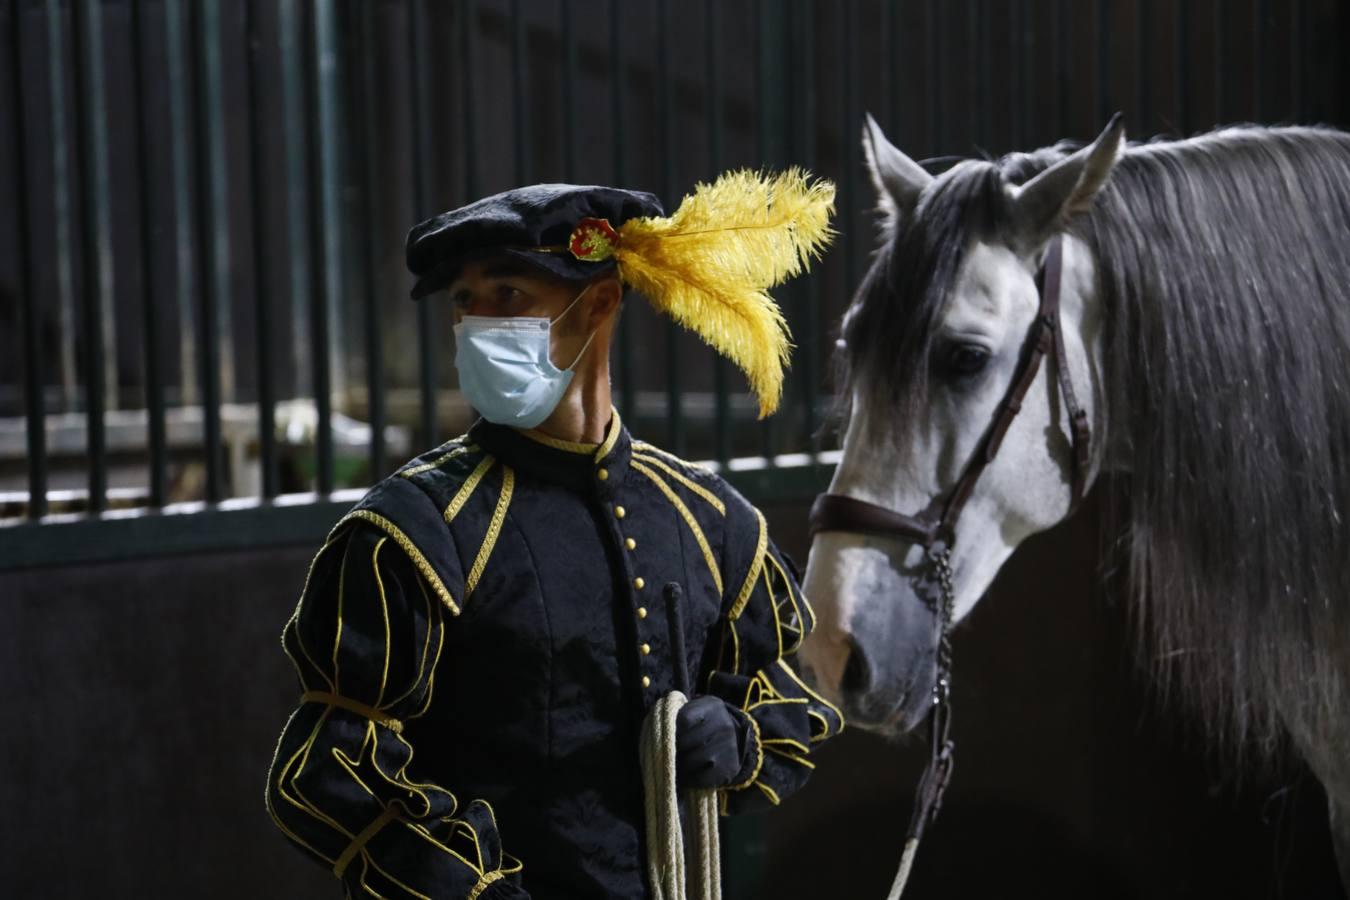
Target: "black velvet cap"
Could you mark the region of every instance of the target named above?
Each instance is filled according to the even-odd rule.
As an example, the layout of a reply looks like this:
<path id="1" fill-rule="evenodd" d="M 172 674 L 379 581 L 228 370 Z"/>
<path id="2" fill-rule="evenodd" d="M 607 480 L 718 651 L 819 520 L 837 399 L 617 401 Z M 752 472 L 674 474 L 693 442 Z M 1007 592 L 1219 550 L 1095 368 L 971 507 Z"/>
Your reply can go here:
<path id="1" fill-rule="evenodd" d="M 560 184 L 539 184 L 503 192 L 422 221 L 409 231 L 406 242 L 407 267 L 418 278 L 410 295 L 416 300 L 450 285 L 466 260 L 499 253 L 515 257 L 568 281 L 589 280 L 614 269 L 615 260 L 585 261 L 568 252 L 569 239 L 582 219 L 606 220 L 615 230 L 631 218 L 664 215 L 660 201 L 650 193 L 607 187 Z"/>

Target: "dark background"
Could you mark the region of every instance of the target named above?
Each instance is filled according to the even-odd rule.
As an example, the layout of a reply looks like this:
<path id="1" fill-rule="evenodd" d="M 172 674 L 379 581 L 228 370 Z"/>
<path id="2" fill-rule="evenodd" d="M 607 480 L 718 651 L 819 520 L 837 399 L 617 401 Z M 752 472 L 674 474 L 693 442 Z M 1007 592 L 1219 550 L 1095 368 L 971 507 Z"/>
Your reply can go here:
<path id="1" fill-rule="evenodd" d="M 1348 123 L 1347 5 L 1335 0 L 892 0 L 708 0 L 481 0 L 477 3 L 406 0 L 146 0 L 138 5 L 145 93 L 131 87 L 131 0 L 0 0 L 0 196 L 27 203 L 0 202 L 0 418 L 23 411 L 23 360 L 40 358 L 42 408 L 50 415 L 84 410 L 85 296 L 112 313 L 110 408 L 134 410 L 145 404 L 144 310 L 162 322 L 160 356 L 170 405 L 191 403 L 201 364 L 192 323 L 208 281 L 220 302 L 223 399 L 252 402 L 264 368 L 283 397 L 312 393 L 314 348 L 305 329 L 315 295 L 330 312 L 336 408 L 362 419 L 370 404 L 364 309 L 378 310 L 389 415 L 423 446 L 457 433 L 463 419 L 440 411 L 430 429 L 417 416 L 420 333 L 433 337 L 431 384 L 443 398 L 454 391 L 445 314 L 403 303 L 402 234 L 416 218 L 530 180 L 596 181 L 656 191 L 671 205 L 696 182 L 731 166 L 800 163 L 840 184 L 840 241 L 816 276 L 781 293 L 800 345 L 786 408 L 767 432 L 737 413 L 727 443 L 735 454 L 834 446 L 834 435 L 819 430 L 832 328 L 865 266 L 873 231 L 856 135 L 868 109 L 912 157 L 989 154 L 1093 135 L 1120 108 L 1132 137 L 1187 135 L 1230 121 Z M 337 885 L 286 845 L 263 810 L 263 775 L 297 687 L 278 642 L 319 536 L 270 530 L 249 549 L 166 557 L 139 546 L 123 561 L 0 571 L 0 674 L 8 715 L 0 736 L 0 853 L 6 897 L 336 897 Z M 957 770 L 941 819 L 924 843 L 908 897 L 1338 898 L 1319 786 L 1298 764 L 1241 774 L 1210 755 L 1181 718 L 1160 707 L 1136 669 L 1128 612 L 1107 593 L 1094 503 L 1067 526 L 1027 542 L 955 639 Z M 924 750 L 851 731 L 822 749 L 815 780 L 780 810 L 729 825 L 736 848 L 728 897 L 883 896 L 895 869 Z M 628 357 L 615 359 L 620 392 L 712 391 L 717 373 L 708 351 L 637 304 L 626 317 Z M 298 118 L 288 113 L 285 65 L 323 17 L 331 27 L 326 75 L 301 78 Z M 804 561 L 806 508 L 797 496 L 761 495 L 778 541 Z M 677 441 L 693 457 L 713 454 L 712 419 L 693 415 Z M 664 444 L 676 436 L 660 411 L 627 416 L 643 437 Z M 106 143 L 77 143 L 76 115 L 90 116 L 102 100 Z M 37 345 L 22 340 L 21 272 L 39 324 Z M 100 65 L 74 40 L 96 17 Z M 108 255 L 86 266 L 86 215 Z M 145 459 L 133 456 L 114 478 L 144 484 Z M 258 360 L 259 296 L 274 358 Z M 136 110 L 146 110 L 152 141 L 137 141 Z M 191 119 L 174 117 L 175 89 Z M 171 34 L 186 68 L 172 68 Z M 258 52 L 247 53 L 250 14 Z"/>

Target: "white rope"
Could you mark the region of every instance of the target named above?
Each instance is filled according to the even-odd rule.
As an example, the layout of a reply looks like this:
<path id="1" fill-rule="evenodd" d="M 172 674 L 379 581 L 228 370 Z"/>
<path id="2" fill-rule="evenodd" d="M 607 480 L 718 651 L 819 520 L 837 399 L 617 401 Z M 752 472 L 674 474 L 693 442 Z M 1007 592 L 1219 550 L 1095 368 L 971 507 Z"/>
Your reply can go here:
<path id="1" fill-rule="evenodd" d="M 647 867 L 654 900 L 721 900 L 717 795 L 714 789 L 687 791 L 694 842 L 687 855 L 679 813 L 676 777 L 676 717 L 689 698 L 675 690 L 658 700 L 644 720 L 640 741 L 641 763 L 643 775 L 647 844 Z M 687 893 L 687 876 L 692 866 L 692 893 Z"/>
<path id="2" fill-rule="evenodd" d="M 917 838 L 912 837 L 907 840 L 903 849 L 901 862 L 892 886 L 888 895 L 888 900 L 899 900 L 906 886 L 916 854 L 919 842 Z"/>

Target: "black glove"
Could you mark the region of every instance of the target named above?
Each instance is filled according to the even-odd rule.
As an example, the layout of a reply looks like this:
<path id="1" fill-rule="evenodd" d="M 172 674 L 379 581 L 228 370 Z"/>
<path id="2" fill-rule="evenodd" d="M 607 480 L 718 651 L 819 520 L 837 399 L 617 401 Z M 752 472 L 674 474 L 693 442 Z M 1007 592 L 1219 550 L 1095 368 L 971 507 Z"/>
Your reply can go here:
<path id="1" fill-rule="evenodd" d="M 723 699 L 711 696 L 699 696 L 688 702 L 677 714 L 676 733 L 678 782 L 684 788 L 714 788 L 728 785 L 741 768 L 741 746 L 735 719 Z"/>
<path id="2" fill-rule="evenodd" d="M 530 900 L 530 895 L 522 888 L 506 880 L 502 879 L 491 884 L 478 895 L 479 900 Z"/>

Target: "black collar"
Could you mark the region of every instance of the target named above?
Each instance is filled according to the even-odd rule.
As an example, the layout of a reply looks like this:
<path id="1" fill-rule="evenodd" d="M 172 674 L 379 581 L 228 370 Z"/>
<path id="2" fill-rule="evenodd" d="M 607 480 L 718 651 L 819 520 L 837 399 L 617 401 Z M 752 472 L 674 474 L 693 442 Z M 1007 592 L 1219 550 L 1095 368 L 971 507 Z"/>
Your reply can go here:
<path id="1" fill-rule="evenodd" d="M 627 477 L 631 452 L 631 438 L 615 409 L 606 432 L 605 440 L 598 444 L 563 441 L 534 430 L 521 430 L 491 423 L 483 419 L 476 421 L 468 432 L 469 439 L 505 464 L 523 473 L 580 491 L 596 491 L 604 497 L 617 489 Z"/>

